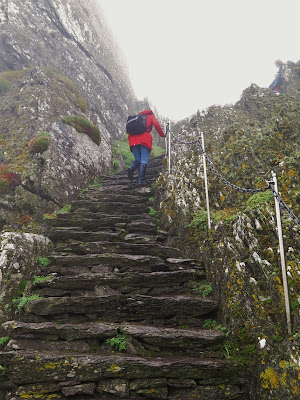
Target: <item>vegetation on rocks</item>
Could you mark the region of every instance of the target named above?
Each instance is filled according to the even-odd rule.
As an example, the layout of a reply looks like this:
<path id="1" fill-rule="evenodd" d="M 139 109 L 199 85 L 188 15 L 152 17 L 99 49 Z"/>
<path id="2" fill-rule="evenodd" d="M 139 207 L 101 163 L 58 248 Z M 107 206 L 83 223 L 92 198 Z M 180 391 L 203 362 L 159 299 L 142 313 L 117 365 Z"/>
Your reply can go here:
<path id="1" fill-rule="evenodd" d="M 41 153 L 46 152 L 44 151 L 48 150 L 50 143 L 50 134 L 47 132 L 39 132 L 37 135 L 32 138 L 28 145 L 30 152 L 34 154 Z"/>
<path id="2" fill-rule="evenodd" d="M 17 186 L 21 184 L 21 180 L 20 175 L 12 171 L 8 165 L 2 164 L 0 166 L 0 195 L 5 195 L 9 193 L 11 191 Z"/>
<path id="3" fill-rule="evenodd" d="M 270 190 L 257 193 L 241 193 L 226 185 L 213 171 L 208 168 L 212 229 L 208 231 L 202 163 L 198 163 L 201 149 L 173 142 L 172 176 L 168 178 L 166 173 L 159 178 L 155 203 L 160 205 L 160 215 L 163 227 L 170 232 L 170 243 L 181 247 L 186 255 L 202 259 L 209 270 L 209 280 L 213 285 L 213 293 L 221 302 L 220 318 L 229 330 L 231 339 L 225 349 L 226 356 L 241 362 L 246 362 L 253 379 L 252 399 L 287 398 L 297 400 L 300 394 L 298 337 L 299 331 L 300 245 L 299 228 L 282 209 L 282 220 L 292 319 L 292 335 L 288 334 L 287 329 L 273 195 Z M 272 170 L 277 174 L 280 195 L 296 216 L 300 217 L 300 177 L 299 173 L 300 155 L 300 127 L 299 122 L 300 104 L 298 100 L 284 94 L 277 96 L 268 90 L 253 85 L 245 90 L 239 102 L 233 106 L 218 107 L 214 106 L 172 127 L 175 134 L 183 140 L 190 141 L 198 137 L 200 131 L 204 132 L 206 152 L 215 169 L 228 181 L 243 188 L 252 189 L 268 187 L 266 182 L 272 179 Z"/>
<path id="4" fill-rule="evenodd" d="M 77 132 L 87 134 L 92 140 L 94 142 L 99 146 L 101 142 L 101 139 L 100 132 L 99 128 L 91 123 L 91 122 L 84 118 L 76 116 L 68 116 L 64 118 L 63 117 L 63 122 L 71 126 L 77 130 Z"/>

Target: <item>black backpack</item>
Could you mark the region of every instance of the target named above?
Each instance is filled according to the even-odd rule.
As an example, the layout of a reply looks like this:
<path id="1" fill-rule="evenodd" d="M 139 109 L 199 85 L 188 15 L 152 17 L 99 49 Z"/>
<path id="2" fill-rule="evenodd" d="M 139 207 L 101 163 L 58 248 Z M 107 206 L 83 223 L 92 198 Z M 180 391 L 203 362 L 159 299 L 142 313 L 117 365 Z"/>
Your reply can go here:
<path id="1" fill-rule="evenodd" d="M 129 116 L 127 120 L 126 126 L 126 130 L 127 134 L 135 135 L 143 133 L 147 131 L 146 117 L 147 116 L 143 114 L 139 114 L 137 115 Z"/>

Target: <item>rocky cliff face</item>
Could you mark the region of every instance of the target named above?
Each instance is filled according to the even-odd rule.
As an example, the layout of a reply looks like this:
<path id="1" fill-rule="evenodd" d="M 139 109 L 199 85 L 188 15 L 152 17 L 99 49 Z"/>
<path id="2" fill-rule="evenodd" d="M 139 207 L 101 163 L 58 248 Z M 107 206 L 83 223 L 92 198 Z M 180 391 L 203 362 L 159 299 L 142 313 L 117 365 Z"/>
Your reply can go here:
<path id="1" fill-rule="evenodd" d="M 43 213 L 48 213 L 68 202 L 83 188 L 103 172 L 109 170 L 111 163 L 111 149 L 113 140 L 123 137 L 128 108 L 135 99 L 129 81 L 125 64 L 106 24 L 101 11 L 96 0 L 78 1 L 72 0 L 62 1 L 58 0 L 28 1 L 1 1 L 0 16 L 0 107 L 0 151 L 1 162 L 5 167 L 5 174 L 0 172 L 1 205 L 0 210 L 0 229 L 7 224 L 23 227 L 21 220 L 28 222 L 33 216 L 38 221 Z M 47 132 L 49 145 L 45 148 L 33 150 L 32 140 L 37 140 L 41 132 Z M 93 140 L 92 130 L 99 128 L 98 138 Z M 68 116 L 78 118 L 67 123 L 64 118 Z"/>
<path id="2" fill-rule="evenodd" d="M 236 359 L 248 366 L 254 379 L 251 399 L 298 399 L 300 393 L 299 374 L 299 328 L 300 242 L 299 229 L 292 219 L 282 211 L 282 218 L 292 320 L 292 333 L 288 335 L 287 328 L 273 194 L 269 191 L 241 193 L 229 186 L 212 170 L 208 170 L 212 229 L 208 232 L 203 175 L 203 167 L 200 147 L 196 145 L 182 145 L 173 140 L 172 165 L 172 175 L 168 177 L 167 173 L 161 176 L 158 186 L 160 194 L 157 199 L 165 226 L 174 237 L 172 242 L 183 248 L 187 255 L 201 258 L 209 268 L 215 295 L 222 305 L 220 314 L 225 324 L 236 337 L 227 342 L 228 357 Z M 189 142 L 200 136 L 200 131 L 204 132 L 207 153 L 213 165 L 223 178 L 235 185 L 248 189 L 265 188 L 267 180 L 272 179 L 271 170 L 276 171 L 281 196 L 296 216 L 300 218 L 300 177 L 299 173 L 300 149 L 299 100 L 288 94 L 276 95 L 268 90 L 253 85 L 244 91 L 239 102 L 233 106 L 219 107 L 214 106 L 174 126 L 174 132 L 181 140 Z M 285 89 L 287 93 L 297 86 L 297 80 L 291 71 L 289 81 L 285 78 Z M 285 76 L 290 69 L 289 63 L 284 66 Z"/>

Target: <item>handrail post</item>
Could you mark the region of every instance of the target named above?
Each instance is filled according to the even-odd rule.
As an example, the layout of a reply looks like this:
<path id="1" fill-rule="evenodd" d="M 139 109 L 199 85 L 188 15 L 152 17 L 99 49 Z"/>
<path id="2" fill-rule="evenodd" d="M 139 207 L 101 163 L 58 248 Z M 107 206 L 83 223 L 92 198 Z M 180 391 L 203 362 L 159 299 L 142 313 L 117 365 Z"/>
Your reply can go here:
<path id="1" fill-rule="evenodd" d="M 168 166 L 169 176 L 171 173 L 171 123 L 169 119 L 169 133 L 168 150 Z"/>
<path id="2" fill-rule="evenodd" d="M 291 327 L 291 319 L 290 308 L 288 288 L 287 276 L 286 269 L 283 240 L 282 229 L 280 210 L 279 203 L 275 197 L 275 205 L 277 224 L 279 242 L 279 246 L 281 261 L 282 276 L 285 304 L 286 311 L 287 325 L 288 332 L 290 335 L 292 330 Z M 278 185 L 276 173 L 272 170 L 272 179 L 274 183 L 274 189 L 278 194 Z"/>
<path id="3" fill-rule="evenodd" d="M 206 201 L 206 205 L 208 221 L 208 229 L 212 229 L 211 228 L 210 209 L 209 204 L 208 183 L 207 177 L 206 160 L 204 152 L 205 154 L 204 136 L 203 132 L 201 132 L 201 136 L 203 153 L 203 161 L 204 175 L 205 185 Z"/>
<path id="4" fill-rule="evenodd" d="M 166 123 L 165 136 L 165 145 L 166 157 L 168 161 L 168 141 L 167 136 L 169 132 L 169 123 Z"/>

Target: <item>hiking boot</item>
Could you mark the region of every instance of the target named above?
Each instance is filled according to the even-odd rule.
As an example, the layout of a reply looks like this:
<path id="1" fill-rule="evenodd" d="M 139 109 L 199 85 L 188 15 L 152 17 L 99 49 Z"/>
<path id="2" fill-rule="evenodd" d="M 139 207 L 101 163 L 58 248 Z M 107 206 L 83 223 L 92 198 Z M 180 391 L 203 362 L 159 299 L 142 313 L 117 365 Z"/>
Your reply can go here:
<path id="1" fill-rule="evenodd" d="M 140 164 L 139 170 L 139 174 L 137 183 L 140 184 L 144 184 L 144 180 L 147 168 L 147 164 L 142 164 L 144 163 Z"/>
<path id="2" fill-rule="evenodd" d="M 128 178 L 129 180 L 133 180 L 134 174 L 135 169 L 139 167 L 140 166 L 140 162 L 136 160 L 135 160 L 128 169 Z"/>
<path id="3" fill-rule="evenodd" d="M 134 169 L 130 168 L 128 168 L 128 178 L 129 180 L 133 180 L 134 174 Z"/>

